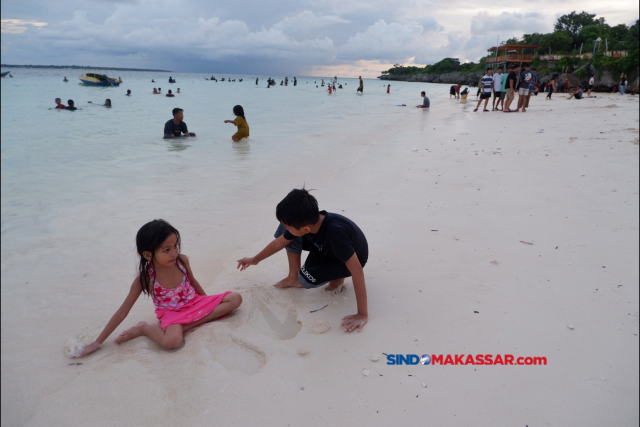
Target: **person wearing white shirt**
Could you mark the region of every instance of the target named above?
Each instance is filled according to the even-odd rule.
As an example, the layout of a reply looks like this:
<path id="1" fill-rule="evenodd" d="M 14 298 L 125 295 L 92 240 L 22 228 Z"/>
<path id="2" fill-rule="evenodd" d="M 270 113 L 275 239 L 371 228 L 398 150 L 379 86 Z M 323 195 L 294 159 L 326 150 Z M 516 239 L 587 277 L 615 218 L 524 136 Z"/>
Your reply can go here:
<path id="1" fill-rule="evenodd" d="M 592 89 L 594 88 L 595 84 L 595 75 L 596 74 L 592 75 L 589 81 L 587 97 L 590 97 L 591 95 Z"/>
<path id="2" fill-rule="evenodd" d="M 502 82 L 503 66 L 499 66 L 497 74 L 493 74 L 493 106 L 492 111 L 498 110 L 502 112 L 501 108 L 496 108 L 496 103 L 498 107 L 499 107 L 501 101 L 504 105 L 504 97 L 501 97 Z"/>

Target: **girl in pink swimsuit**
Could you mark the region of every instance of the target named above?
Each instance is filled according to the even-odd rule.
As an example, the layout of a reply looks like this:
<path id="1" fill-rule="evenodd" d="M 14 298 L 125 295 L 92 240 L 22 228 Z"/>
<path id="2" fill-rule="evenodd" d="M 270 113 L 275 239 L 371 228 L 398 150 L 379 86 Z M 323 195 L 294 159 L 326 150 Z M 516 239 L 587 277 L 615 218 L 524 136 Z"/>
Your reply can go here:
<path id="1" fill-rule="evenodd" d="M 228 292 L 217 295 L 207 295 L 192 273 L 188 258 L 180 252 L 180 233 L 165 220 L 154 220 L 144 225 L 138 232 L 136 238 L 137 251 L 140 256 L 139 274 L 133 282 L 128 295 L 121 306 L 112 317 L 98 338 L 84 348 L 80 357 L 96 351 L 126 317 L 141 293 L 152 296 L 159 325 L 150 325 L 145 322 L 140 322 L 133 327 L 122 332 L 115 341 L 118 344 L 145 335 L 167 349 L 175 348 L 181 345 L 185 333 L 204 323 L 211 321 L 227 314 L 240 306 L 242 299 L 238 293 Z"/>

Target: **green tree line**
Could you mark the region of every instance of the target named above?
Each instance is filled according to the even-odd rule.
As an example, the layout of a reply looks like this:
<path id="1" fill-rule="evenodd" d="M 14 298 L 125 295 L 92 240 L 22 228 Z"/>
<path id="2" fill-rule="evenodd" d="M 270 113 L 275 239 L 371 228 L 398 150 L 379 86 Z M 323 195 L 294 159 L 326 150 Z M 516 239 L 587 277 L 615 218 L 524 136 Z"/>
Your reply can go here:
<path id="1" fill-rule="evenodd" d="M 565 54 L 578 53 L 582 46 L 582 52 L 592 52 L 598 38 L 602 40 L 601 44 L 593 59 L 593 64 L 596 69 L 611 68 L 616 72 L 629 72 L 638 67 L 639 51 L 639 24 L 637 20 L 633 26 L 622 24 L 611 27 L 606 21 L 604 17 L 598 17 L 585 11 L 578 13 L 574 11 L 558 18 L 552 33 L 544 34 L 539 33 L 525 34 L 520 38 L 514 38 L 501 42 L 505 44 L 540 45 L 540 53 L 548 53 Z M 484 68 L 485 57 L 478 63 L 462 63 L 456 58 L 446 58 L 434 64 L 423 67 L 406 67 L 396 64 L 390 69 L 381 74 L 392 76 L 422 74 L 439 74 L 451 72 L 468 72 L 479 71 Z M 604 56 L 601 52 L 606 48 L 611 51 L 623 50 L 630 51 L 627 57 L 614 59 Z M 563 65 L 570 66 L 576 61 L 571 58 L 563 58 Z"/>

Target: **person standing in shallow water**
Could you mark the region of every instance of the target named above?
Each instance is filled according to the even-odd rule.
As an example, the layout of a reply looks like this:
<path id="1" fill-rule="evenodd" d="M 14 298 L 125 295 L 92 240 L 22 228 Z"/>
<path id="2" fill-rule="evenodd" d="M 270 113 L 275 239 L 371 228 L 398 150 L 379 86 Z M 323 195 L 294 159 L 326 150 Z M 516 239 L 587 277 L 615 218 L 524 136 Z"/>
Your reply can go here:
<path id="1" fill-rule="evenodd" d="M 358 87 L 357 92 L 363 93 L 363 80 L 361 76 L 359 76 L 359 89 Z"/>
<path id="2" fill-rule="evenodd" d="M 245 117 L 243 107 L 239 105 L 235 105 L 233 109 L 233 113 L 237 116 L 235 120 L 225 120 L 224 123 L 232 123 L 237 126 L 238 130 L 232 137 L 233 142 L 239 142 L 241 139 L 249 137 L 249 127 Z"/>

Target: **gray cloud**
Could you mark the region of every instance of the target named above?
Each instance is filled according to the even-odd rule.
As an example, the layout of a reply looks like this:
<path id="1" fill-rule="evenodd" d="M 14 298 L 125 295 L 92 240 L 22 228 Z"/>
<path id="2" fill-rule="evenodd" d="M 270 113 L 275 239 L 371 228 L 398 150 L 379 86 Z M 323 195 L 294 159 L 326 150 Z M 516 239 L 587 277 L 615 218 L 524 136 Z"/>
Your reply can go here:
<path id="1" fill-rule="evenodd" d="M 498 1 L 482 10 L 468 0 L 458 0 L 442 3 L 420 0 L 374 1 L 356 0 L 283 0 L 277 3 L 255 1 L 233 2 L 189 0 L 2 0 L 3 19 L 18 19 L 48 24 L 44 26 L 21 25 L 18 31 L 12 22 L 13 33 L 2 33 L 2 62 L 23 63 L 81 64 L 146 67 L 191 71 L 249 72 L 274 73 L 286 70 L 290 74 L 320 67 L 343 66 L 350 70 L 385 69 L 392 63 L 432 63 L 445 57 L 457 57 L 463 60 L 478 60 L 495 41 L 498 34 L 502 40 L 525 33 L 550 31 L 557 16 L 575 9 L 565 3 L 559 11 L 550 0 L 539 0 L 533 5 L 528 0 Z M 631 12 L 619 14 L 621 22 L 629 22 L 631 14 L 637 16 L 638 3 L 622 0 L 608 5 L 616 10 L 627 7 Z M 607 21 L 615 25 L 616 21 L 607 15 Z M 515 9 L 506 13 L 503 6 Z"/>

